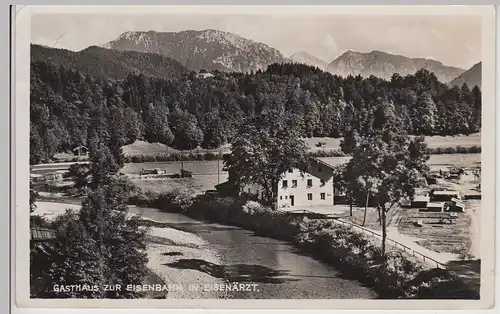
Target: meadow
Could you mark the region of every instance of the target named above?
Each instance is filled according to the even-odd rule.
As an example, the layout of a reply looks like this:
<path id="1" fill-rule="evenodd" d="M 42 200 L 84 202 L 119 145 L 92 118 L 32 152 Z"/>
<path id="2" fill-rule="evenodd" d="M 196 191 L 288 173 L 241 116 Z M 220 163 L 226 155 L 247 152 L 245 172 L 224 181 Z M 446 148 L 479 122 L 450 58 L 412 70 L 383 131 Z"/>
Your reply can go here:
<path id="1" fill-rule="evenodd" d="M 157 168 L 166 170 L 167 173 L 179 173 L 181 168 L 181 162 L 156 162 L 134 163 L 128 163 L 122 168 L 122 172 L 130 176 L 133 182 L 138 186 L 147 190 L 158 192 L 163 192 L 170 191 L 177 188 L 187 190 L 191 190 L 198 193 L 214 189 L 215 185 L 226 181 L 228 177 L 227 172 L 223 171 L 223 162 L 215 160 L 213 161 L 184 161 L 183 164 L 184 169 L 193 172 L 193 178 L 160 179 L 150 178 L 138 178 L 142 169 L 153 169 Z M 445 154 L 441 155 L 431 155 L 428 163 L 431 169 L 451 166 L 456 167 L 476 167 L 480 166 L 480 162 L 481 154 Z M 348 160 L 346 157 L 325 157 L 321 159 L 329 163 L 335 164 L 339 164 Z"/>
<path id="2" fill-rule="evenodd" d="M 134 143 L 123 147 L 124 154 L 127 156 L 146 155 L 171 154 L 176 153 L 191 153 L 195 154 L 211 152 L 212 153 L 230 153 L 230 145 L 227 144 L 219 148 L 209 149 L 198 148 L 187 151 L 181 151 L 166 145 L 158 143 L 150 143 L 142 141 L 137 141 Z M 441 147 L 464 147 L 481 146 L 481 138 L 480 133 L 470 135 L 454 136 L 428 136 L 424 139 L 429 148 L 433 149 Z M 336 150 L 340 149 L 341 138 L 315 137 L 310 138 L 304 138 L 305 143 L 309 146 L 309 151 L 314 152 L 324 150 Z M 321 147 L 316 146 L 320 142 L 325 144 Z"/>

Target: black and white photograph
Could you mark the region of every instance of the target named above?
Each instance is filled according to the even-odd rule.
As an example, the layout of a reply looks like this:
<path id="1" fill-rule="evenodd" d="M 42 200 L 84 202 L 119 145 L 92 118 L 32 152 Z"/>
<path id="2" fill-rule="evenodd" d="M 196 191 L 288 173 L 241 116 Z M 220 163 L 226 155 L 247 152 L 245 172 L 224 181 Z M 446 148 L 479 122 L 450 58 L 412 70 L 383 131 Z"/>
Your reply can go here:
<path id="1" fill-rule="evenodd" d="M 77 9 L 63 6 L 23 7 L 16 12 L 27 22 L 16 26 L 16 184 L 16 283 L 19 305 L 84 307 L 124 304 L 120 299 L 133 299 L 146 308 L 169 308 L 182 299 L 184 308 L 210 300 L 212 308 L 240 302 L 282 300 L 273 307 L 298 306 L 332 308 L 380 308 L 481 309 L 493 306 L 494 244 L 494 7 L 483 6 L 395 7 L 341 6 L 252 6 L 140 6 L 116 7 L 103 5 Z"/>

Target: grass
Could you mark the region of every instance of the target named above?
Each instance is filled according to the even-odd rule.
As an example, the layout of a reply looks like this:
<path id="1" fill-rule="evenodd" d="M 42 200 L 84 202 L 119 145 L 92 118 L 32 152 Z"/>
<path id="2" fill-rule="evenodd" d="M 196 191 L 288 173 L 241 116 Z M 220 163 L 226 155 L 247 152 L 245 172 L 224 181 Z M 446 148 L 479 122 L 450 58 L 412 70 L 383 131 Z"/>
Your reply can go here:
<path id="1" fill-rule="evenodd" d="M 121 172 L 128 174 L 140 174 L 141 169 L 153 169 L 158 168 L 166 170 L 167 173 L 179 173 L 183 165 L 184 170 L 190 171 L 194 174 L 201 175 L 217 175 L 218 169 L 222 174 L 223 162 L 221 161 L 184 161 L 183 163 L 179 162 L 155 162 L 133 163 L 128 163 L 122 168 Z"/>
<path id="2" fill-rule="evenodd" d="M 469 216 L 465 213 L 458 213 L 458 217 L 453 224 L 444 223 L 440 224 L 437 218 L 432 217 L 434 213 L 421 212 L 416 208 L 408 208 L 403 215 L 398 227 L 400 233 L 417 238 L 422 240 L 415 242 L 427 248 L 438 253 L 444 252 L 457 254 L 465 257 L 469 252 L 471 244 L 470 233 L 470 227 L 471 221 Z M 423 226 L 417 228 L 414 224 L 417 220 L 422 220 Z"/>
<path id="3" fill-rule="evenodd" d="M 199 192 L 214 189 L 214 186 L 227 180 L 227 172 L 222 171 L 223 165 L 223 161 L 184 161 L 183 164 L 184 169 L 193 172 L 193 178 L 177 179 L 137 179 L 142 169 L 153 169 L 158 168 L 166 170 L 167 173 L 179 173 L 181 168 L 181 162 L 158 162 L 128 163 L 122 168 L 122 172 L 133 177 L 132 181 L 138 186 L 147 190 L 155 192 L 163 192 L 170 191 L 176 188 L 186 190 L 190 189 Z M 477 167 L 482 154 L 444 154 L 442 155 L 431 155 L 428 163 L 431 168 L 440 168 L 449 166 L 460 167 Z M 349 157 L 322 157 L 321 159 L 328 163 L 337 164 L 348 161 Z M 371 217 L 367 220 L 372 222 L 371 216 L 375 215 L 378 220 L 378 213 L 368 213 L 367 216 Z M 219 179 L 217 175 L 219 169 Z"/>
<path id="4" fill-rule="evenodd" d="M 224 153 L 229 152 L 229 147 L 227 144 L 219 148 L 213 149 L 204 149 L 200 147 L 190 150 L 186 150 L 182 151 L 160 143 L 150 143 L 143 141 L 137 141 L 132 144 L 127 145 L 123 147 L 124 154 L 127 156 L 142 155 L 150 155 L 180 153 L 182 152 L 187 153 L 205 153 L 207 152 L 218 153 L 221 151 Z"/>
<path id="5" fill-rule="evenodd" d="M 217 184 L 227 181 L 228 176 L 227 172 L 222 171 L 222 162 L 214 161 L 187 161 L 183 163 L 184 169 L 193 172 L 193 178 L 187 178 L 149 179 L 137 178 L 142 168 L 147 169 L 152 169 L 156 168 L 165 169 L 167 173 L 179 173 L 181 168 L 181 162 L 159 162 L 137 163 L 127 163 L 121 171 L 130 176 L 133 183 L 137 186 L 147 191 L 156 192 L 167 192 L 175 189 L 190 190 L 197 194 L 205 192 L 207 190 L 213 190 Z M 220 172 L 219 177 L 217 174 L 219 168 Z"/>
<path id="6" fill-rule="evenodd" d="M 376 209 L 368 206 L 366 215 L 366 219 L 364 227 L 374 230 L 381 231 L 381 226 L 379 220 L 378 213 Z M 364 214 L 364 207 L 353 207 L 353 214 L 351 217 L 349 211 L 345 211 L 343 219 L 354 223 L 360 225 L 362 225 Z M 386 218 L 388 222 L 392 220 L 393 217 L 397 211 L 397 208 L 393 207 L 386 215 Z"/>
<path id="7" fill-rule="evenodd" d="M 147 191 L 156 192 L 168 192 L 177 189 L 184 191 L 191 191 L 195 194 L 203 193 L 208 190 L 213 190 L 218 181 L 217 174 L 213 175 L 195 175 L 191 178 L 153 179 L 130 179 L 137 186 Z M 227 181 L 227 174 L 221 174 L 219 179 L 221 183 Z"/>
<path id="8" fill-rule="evenodd" d="M 448 166 L 459 167 L 480 167 L 481 163 L 481 154 L 479 153 L 477 154 L 451 154 L 431 155 L 427 163 L 430 167 L 444 167 Z"/>
<path id="9" fill-rule="evenodd" d="M 455 147 L 459 146 L 466 147 L 477 146 L 481 146 L 481 137 L 480 133 L 476 133 L 468 136 L 463 135 L 459 136 L 429 136 L 425 137 L 425 141 L 428 145 L 429 148 L 448 147 Z"/>
<path id="10" fill-rule="evenodd" d="M 481 140 L 480 133 L 471 135 L 449 136 L 428 136 L 424 139 L 429 148 L 450 147 L 464 147 L 481 146 Z M 124 154 L 127 156 L 142 155 L 151 155 L 180 153 L 181 151 L 163 144 L 157 143 L 150 143 L 142 141 L 137 141 L 132 144 L 123 147 Z M 309 148 L 310 151 L 315 152 L 324 150 L 328 151 L 340 149 L 341 138 L 317 137 L 310 138 L 303 138 Z M 196 149 L 182 151 L 186 153 L 204 153 L 208 152 L 217 153 L 221 151 L 224 153 L 230 153 L 230 146 L 227 144 L 219 148 L 211 149 L 196 148 Z M 316 147 L 319 142 L 325 143 L 325 147 Z"/>

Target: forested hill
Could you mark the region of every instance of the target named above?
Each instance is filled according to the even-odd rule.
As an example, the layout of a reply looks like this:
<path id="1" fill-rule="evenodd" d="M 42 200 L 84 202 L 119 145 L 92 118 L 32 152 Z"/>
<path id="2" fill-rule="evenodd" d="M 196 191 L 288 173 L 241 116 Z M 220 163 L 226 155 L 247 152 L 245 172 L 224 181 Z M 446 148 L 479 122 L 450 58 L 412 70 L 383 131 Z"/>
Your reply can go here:
<path id="1" fill-rule="evenodd" d="M 390 105 L 411 134 L 434 135 L 451 135 L 477 132 L 480 128 L 480 116 L 481 100 L 479 87 L 471 90 L 466 86 L 450 87 L 439 82 L 435 75 L 426 70 L 420 70 L 416 74 L 403 77 L 395 75 L 388 81 L 374 77 L 364 78 L 351 76 L 344 78 L 324 72 L 317 68 L 298 64 L 272 64 L 266 70 L 250 74 L 214 72 L 214 77 L 199 78 L 193 73 L 176 80 L 151 77 L 140 74 L 129 74 L 122 81 L 106 80 L 82 75 L 77 67 L 58 67 L 46 62 L 36 62 L 31 65 L 31 129 L 30 146 L 32 163 L 48 160 L 55 152 L 68 150 L 77 145 L 86 144 L 87 140 L 96 129 L 105 130 L 120 145 L 131 143 L 140 137 L 150 142 L 160 142 L 182 149 L 190 149 L 198 146 L 214 148 L 231 139 L 237 126 L 246 118 L 271 107 L 284 109 L 286 113 L 295 115 L 296 123 L 301 126 L 303 136 L 342 137 L 354 129 L 361 133 L 373 130 L 379 107 Z"/>
<path id="2" fill-rule="evenodd" d="M 141 73 L 148 76 L 159 77 L 171 79 L 178 79 L 190 72 L 176 60 L 158 54 L 150 53 L 143 53 L 131 51 L 120 51 L 101 48 L 102 47 L 92 46 L 81 51 L 77 52 L 61 49 L 50 48 L 38 45 L 31 45 L 31 63 L 40 61 L 50 63 L 56 66 L 62 66 L 68 69 L 76 69 L 82 73 L 97 77 L 99 76 L 111 79 L 123 79 L 130 73 Z"/>

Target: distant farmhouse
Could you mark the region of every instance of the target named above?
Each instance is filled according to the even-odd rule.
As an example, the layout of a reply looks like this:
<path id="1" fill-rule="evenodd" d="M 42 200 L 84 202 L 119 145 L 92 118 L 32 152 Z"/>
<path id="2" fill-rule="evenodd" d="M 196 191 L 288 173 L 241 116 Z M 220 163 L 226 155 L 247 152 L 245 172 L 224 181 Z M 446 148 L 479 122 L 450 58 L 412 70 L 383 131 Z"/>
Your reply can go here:
<path id="1" fill-rule="evenodd" d="M 205 72 L 201 72 L 203 73 L 199 73 L 195 76 L 197 76 L 197 78 L 205 79 L 208 78 L 213 77 L 215 76 L 211 73 Z"/>
<path id="2" fill-rule="evenodd" d="M 311 158 L 311 163 L 309 169 L 303 172 L 298 169 L 292 169 L 286 173 L 279 183 L 276 203 L 278 208 L 293 207 L 329 206 L 334 205 L 335 195 L 335 191 L 333 185 L 333 173 L 335 166 L 342 164 L 347 163 L 350 157 L 337 157 L 333 158 Z M 245 194 L 254 196 L 258 199 L 262 199 L 264 190 L 260 185 L 246 185 L 236 192 L 239 194 Z M 225 182 L 216 186 L 218 192 L 228 194 L 229 183 Z"/>
<path id="3" fill-rule="evenodd" d="M 74 155 L 79 156 L 83 156 L 88 154 L 88 148 L 85 146 L 77 146 L 72 150 Z"/>

